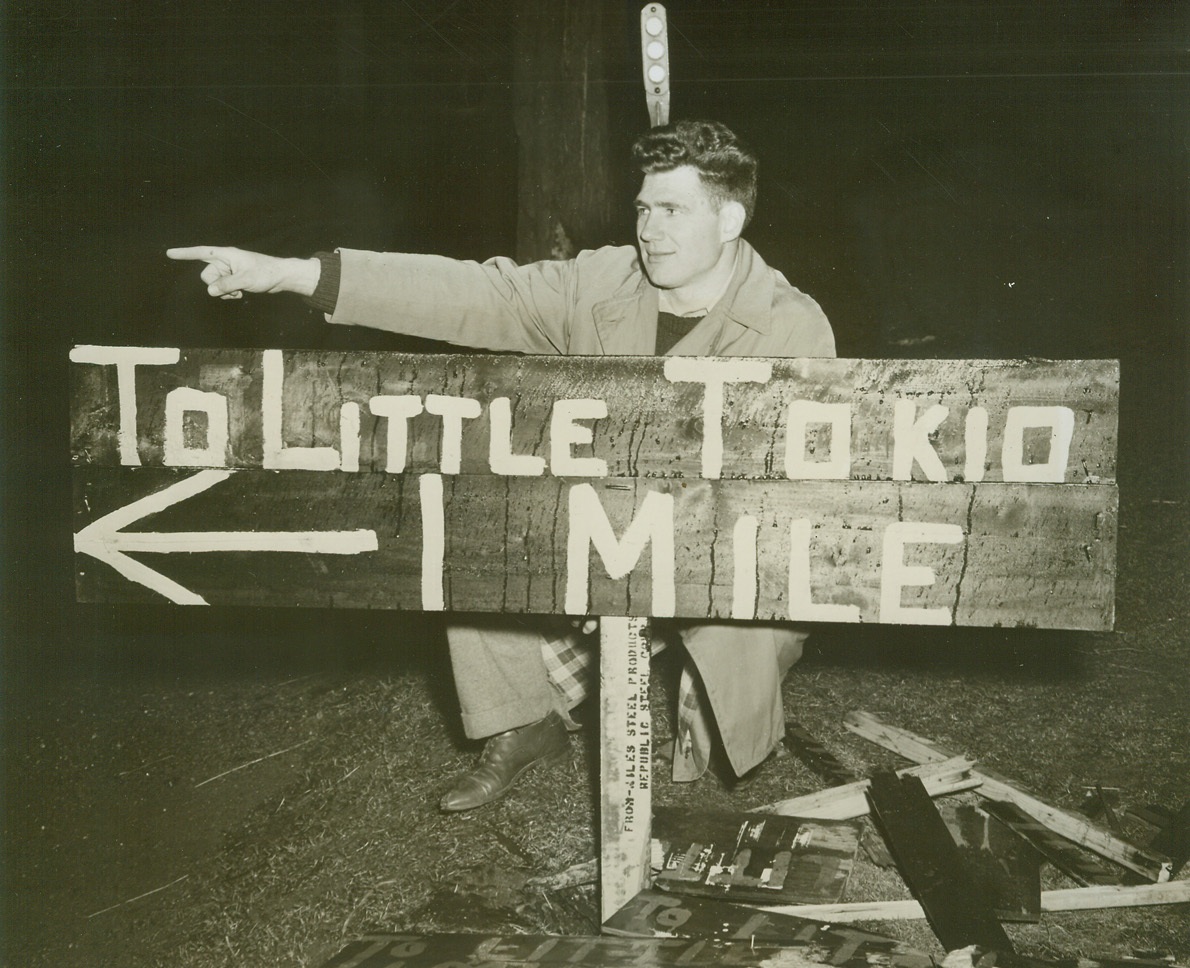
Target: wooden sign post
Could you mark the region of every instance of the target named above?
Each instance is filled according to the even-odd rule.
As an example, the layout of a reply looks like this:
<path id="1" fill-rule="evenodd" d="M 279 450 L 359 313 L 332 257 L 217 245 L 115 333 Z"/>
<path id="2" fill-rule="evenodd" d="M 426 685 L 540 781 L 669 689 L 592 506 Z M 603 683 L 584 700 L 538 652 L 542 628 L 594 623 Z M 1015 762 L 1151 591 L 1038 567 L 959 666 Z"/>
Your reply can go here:
<path id="1" fill-rule="evenodd" d="M 1110 629 L 1114 613 L 1118 367 L 1114 361 L 958 361 L 433 355 L 79 346 L 71 352 L 77 594 L 81 601 L 314 606 L 708 619 Z M 649 805 L 648 663 L 642 624 L 605 623 L 603 660 L 605 917 L 647 876 Z"/>
<path id="2" fill-rule="evenodd" d="M 601 768 L 601 849 L 600 856 L 602 921 L 606 921 L 648 885 L 651 844 L 652 731 L 649 704 L 649 673 L 650 647 L 646 619 L 610 617 L 601 620 L 600 638 Z"/>

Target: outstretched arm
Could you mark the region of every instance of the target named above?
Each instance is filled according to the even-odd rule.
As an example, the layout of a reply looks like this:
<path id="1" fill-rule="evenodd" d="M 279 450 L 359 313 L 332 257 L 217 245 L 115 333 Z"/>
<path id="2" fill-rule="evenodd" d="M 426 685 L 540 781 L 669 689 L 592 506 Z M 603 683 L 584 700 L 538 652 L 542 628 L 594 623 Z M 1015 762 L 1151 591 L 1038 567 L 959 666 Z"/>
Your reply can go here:
<path id="1" fill-rule="evenodd" d="M 166 249 L 168 258 L 184 261 L 199 261 L 207 263 L 200 275 L 210 295 L 222 298 L 240 298 L 243 292 L 269 293 L 291 292 L 307 296 L 313 295 L 320 277 L 320 263 L 318 259 L 279 258 L 231 247 L 195 246 Z"/>
<path id="2" fill-rule="evenodd" d="M 566 294 L 572 289 L 573 262 L 544 262 L 522 267 L 505 258 L 482 263 L 421 254 L 365 252 L 345 249 L 307 259 L 278 258 L 232 247 L 196 246 L 166 250 L 170 259 L 206 262 L 201 274 L 210 295 L 232 300 L 247 292 L 291 292 L 304 296 L 334 324 L 372 327 L 396 333 L 445 341 L 472 348 L 537 353 L 565 353 L 571 306 Z"/>

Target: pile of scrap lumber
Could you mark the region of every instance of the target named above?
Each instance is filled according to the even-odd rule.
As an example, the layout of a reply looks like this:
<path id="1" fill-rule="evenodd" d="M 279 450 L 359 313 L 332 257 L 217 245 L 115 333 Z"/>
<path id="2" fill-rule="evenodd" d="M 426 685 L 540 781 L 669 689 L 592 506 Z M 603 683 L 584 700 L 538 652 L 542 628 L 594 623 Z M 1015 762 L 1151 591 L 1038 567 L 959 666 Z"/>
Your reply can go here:
<path id="1" fill-rule="evenodd" d="M 746 818 L 736 842 L 720 816 L 715 836 L 730 847 L 711 868 L 714 876 L 683 885 L 684 868 L 635 895 L 604 922 L 602 936 L 372 934 L 346 945 L 323 968 L 439 968 L 447 964 L 480 964 L 493 968 L 673 966 L 712 968 L 726 964 L 850 968 L 1147 968 L 1177 968 L 1160 956 L 1068 959 L 1058 963 L 1014 950 L 1001 921 L 1036 921 L 1049 912 L 1190 903 L 1190 880 L 1172 880 L 1190 856 L 1190 805 L 1176 812 L 1150 806 L 1128 812 L 1158 830 L 1145 846 L 1128 841 L 1117 828 L 1108 791 L 1093 786 L 1089 801 L 1108 822 L 1105 827 L 1087 814 L 1059 809 L 935 742 L 857 711 L 844 718 L 847 728 L 915 763 L 903 769 L 859 779 L 810 734 L 794 723 L 787 728 L 786 746 L 832 785 L 819 792 L 758 807 L 727 819 Z M 755 833 L 763 815 L 767 820 L 797 818 L 815 829 L 850 823 L 862 825 L 863 847 L 874 863 L 897 868 L 915 900 L 789 904 L 728 902 L 722 883 L 755 885 L 771 879 L 772 869 L 757 872 L 760 842 L 743 850 L 744 832 Z M 860 841 L 840 836 L 841 849 L 791 852 L 816 868 L 784 879 L 795 890 L 834 891 Z M 672 856 L 691 862 L 693 829 L 712 815 L 657 815 L 654 833 L 686 847 L 654 842 L 654 869 L 661 873 Z M 859 921 L 888 921 L 924 917 L 948 954 L 942 961 L 899 940 L 852 925 Z M 547 892 L 596 881 L 598 867 L 593 859 L 554 876 L 534 879 L 528 886 Z M 1082 886 L 1042 892 L 1039 871 L 1043 858 Z M 978 796 L 978 807 L 933 798 L 970 792 Z M 1011 868 L 1016 882 L 999 894 L 991 884 Z M 733 871 L 734 858 L 749 856 Z"/>
<path id="2" fill-rule="evenodd" d="M 1190 880 L 1171 880 L 1190 855 L 1189 808 L 1174 813 L 1150 807 L 1129 813 L 1159 829 L 1146 845 L 1133 844 L 1117 831 L 1112 808 L 1102 788 L 1093 788 L 1090 800 L 1111 822 L 1105 826 L 1085 814 L 1057 808 L 992 771 L 976 767 L 974 761 L 921 736 L 886 723 L 868 713 L 855 710 L 844 718 L 847 729 L 917 764 L 897 771 L 857 779 L 811 735 L 795 724 L 787 732 L 786 745 L 808 765 L 834 785 L 818 792 L 753 808 L 756 813 L 825 820 L 863 819 L 881 836 L 864 844 L 875 863 L 894 863 L 915 900 L 762 906 L 766 918 L 789 917 L 836 925 L 852 922 L 926 918 L 946 951 L 970 947 L 997 952 L 997 964 L 1041 964 L 1014 951 L 1001 920 L 1037 921 L 1040 913 L 1190 903 Z M 996 898 L 989 877 L 972 867 L 973 856 L 996 847 L 993 826 L 1031 855 L 1036 898 L 1031 913 L 1028 898 Z M 1043 858 L 1082 886 L 1068 889 L 1041 891 L 1037 870 Z M 647 892 L 645 908 L 638 903 L 610 924 L 644 926 L 642 911 L 659 904 L 659 892 Z M 979 798 L 979 808 L 932 802 L 935 796 L 972 790 Z M 982 821 L 981 833 L 963 840 L 958 822 Z M 709 920 L 728 924 L 720 908 Z M 998 867 L 1010 866 L 1001 855 Z"/>

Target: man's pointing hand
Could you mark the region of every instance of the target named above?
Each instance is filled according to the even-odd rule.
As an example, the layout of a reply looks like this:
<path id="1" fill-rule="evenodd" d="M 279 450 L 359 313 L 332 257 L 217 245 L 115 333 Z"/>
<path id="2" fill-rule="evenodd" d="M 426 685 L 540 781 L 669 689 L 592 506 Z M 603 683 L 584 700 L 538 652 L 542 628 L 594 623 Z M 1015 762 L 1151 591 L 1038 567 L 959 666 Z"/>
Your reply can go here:
<path id="1" fill-rule="evenodd" d="M 305 259 L 279 258 L 231 247 L 193 246 L 166 249 L 166 255 L 171 259 L 183 261 L 199 261 L 207 263 L 200 275 L 210 295 L 222 298 L 240 298 L 244 292 L 265 293 L 292 292 L 308 296 L 313 294 L 320 276 L 320 264 L 317 258 Z"/>

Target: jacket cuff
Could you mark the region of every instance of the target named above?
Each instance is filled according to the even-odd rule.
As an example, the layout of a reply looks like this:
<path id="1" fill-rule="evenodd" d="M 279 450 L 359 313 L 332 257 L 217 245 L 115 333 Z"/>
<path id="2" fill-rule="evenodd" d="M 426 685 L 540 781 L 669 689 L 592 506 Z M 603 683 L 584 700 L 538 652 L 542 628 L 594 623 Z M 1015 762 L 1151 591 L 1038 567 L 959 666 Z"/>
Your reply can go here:
<path id="1" fill-rule="evenodd" d="M 302 298 L 315 309 L 329 316 L 334 313 L 338 299 L 341 277 L 341 259 L 338 252 L 318 252 L 313 255 L 320 261 L 320 277 L 313 294 Z"/>

